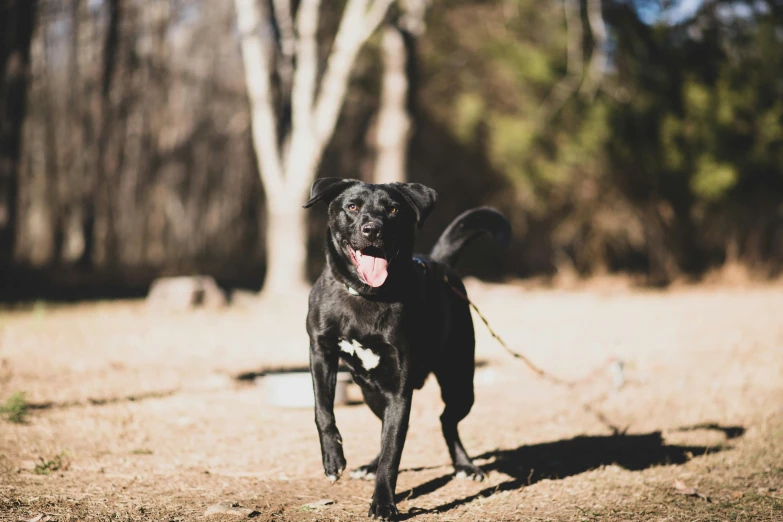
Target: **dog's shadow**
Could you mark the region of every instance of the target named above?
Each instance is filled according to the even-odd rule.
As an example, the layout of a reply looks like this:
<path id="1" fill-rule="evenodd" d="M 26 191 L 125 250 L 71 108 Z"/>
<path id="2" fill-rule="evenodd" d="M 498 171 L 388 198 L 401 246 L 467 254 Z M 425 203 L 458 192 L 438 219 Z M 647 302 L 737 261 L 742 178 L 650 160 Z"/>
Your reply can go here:
<path id="1" fill-rule="evenodd" d="M 691 446 L 667 445 L 660 431 L 646 434 L 599 436 L 580 436 L 570 439 L 524 446 L 508 450 L 494 450 L 478 456 L 477 460 L 490 460 L 481 466 L 486 471 L 498 471 L 508 475 L 511 479 L 484 489 L 475 494 L 428 509 L 411 508 L 408 513 L 401 515 L 400 520 L 406 520 L 424 513 L 441 513 L 501 491 L 515 490 L 545 479 L 560 479 L 579 474 L 606 465 L 616 465 L 628 470 L 637 471 L 660 465 L 681 464 L 692 458 L 711 452 L 721 451 L 722 446 Z M 453 475 L 449 474 L 431 480 L 397 495 L 397 502 L 414 499 L 435 491 L 453 479 Z M 736 426 L 724 427 L 710 424 L 682 428 L 677 431 L 689 431 L 697 429 L 715 430 L 723 432 L 728 440 L 744 435 L 744 428 Z"/>

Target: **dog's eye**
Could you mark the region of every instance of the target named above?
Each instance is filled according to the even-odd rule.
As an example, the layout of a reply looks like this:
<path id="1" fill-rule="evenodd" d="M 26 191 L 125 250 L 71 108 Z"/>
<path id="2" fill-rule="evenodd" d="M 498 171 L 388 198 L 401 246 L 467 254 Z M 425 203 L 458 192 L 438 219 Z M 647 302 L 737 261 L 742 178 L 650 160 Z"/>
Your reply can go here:
<path id="1" fill-rule="evenodd" d="M 398 211 L 399 210 L 398 207 L 391 207 L 390 212 L 392 214 L 396 214 Z"/>
<path id="2" fill-rule="evenodd" d="M 355 204 L 349 204 L 347 208 L 349 209 L 347 210 L 354 212 L 358 211 L 358 206 Z"/>

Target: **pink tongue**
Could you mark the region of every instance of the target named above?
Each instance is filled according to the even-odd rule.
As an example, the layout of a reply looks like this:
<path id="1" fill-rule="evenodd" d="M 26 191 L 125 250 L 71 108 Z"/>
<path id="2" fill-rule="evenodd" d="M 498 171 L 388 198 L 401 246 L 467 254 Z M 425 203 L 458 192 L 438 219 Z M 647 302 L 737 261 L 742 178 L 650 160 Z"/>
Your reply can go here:
<path id="1" fill-rule="evenodd" d="M 372 287 L 379 287 L 384 283 L 388 275 L 387 269 L 388 263 L 386 259 L 367 255 L 357 255 L 358 271 L 361 276 L 368 285 Z"/>

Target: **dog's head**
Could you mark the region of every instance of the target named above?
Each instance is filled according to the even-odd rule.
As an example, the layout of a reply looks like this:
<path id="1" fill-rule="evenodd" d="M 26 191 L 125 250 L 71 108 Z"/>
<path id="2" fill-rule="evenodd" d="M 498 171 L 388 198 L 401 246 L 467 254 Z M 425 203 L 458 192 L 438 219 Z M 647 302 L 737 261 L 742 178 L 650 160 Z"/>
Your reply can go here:
<path id="1" fill-rule="evenodd" d="M 372 288 L 380 288 L 397 263 L 409 260 L 412 254 L 415 224 L 420 228 L 436 203 L 437 193 L 424 185 L 413 183 L 368 184 L 352 179 L 322 178 L 315 181 L 311 189 L 311 197 L 303 207 L 308 208 L 321 201 L 328 205 L 328 218 L 330 239 L 329 252 L 337 263 L 336 268 L 343 277 L 365 284 Z"/>

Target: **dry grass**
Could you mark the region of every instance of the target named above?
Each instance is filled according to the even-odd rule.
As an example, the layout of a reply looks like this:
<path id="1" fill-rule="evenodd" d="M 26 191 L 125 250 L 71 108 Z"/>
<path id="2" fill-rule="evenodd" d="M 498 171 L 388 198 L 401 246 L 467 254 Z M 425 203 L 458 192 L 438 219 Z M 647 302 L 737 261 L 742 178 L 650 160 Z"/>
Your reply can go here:
<path id="1" fill-rule="evenodd" d="M 7 397 L 2 405 L 0 403 L 0 417 L 9 422 L 20 424 L 24 423 L 28 412 L 27 409 L 27 404 L 24 393 L 16 391 Z"/>
<path id="2" fill-rule="evenodd" d="M 672 520 L 783 520 L 783 294 L 779 288 L 684 288 L 667 292 L 641 292 L 615 286 L 574 291 L 521 289 L 513 286 L 469 284 L 472 297 L 510 343 L 565 378 L 578 377 L 613 354 L 626 362 L 628 386 L 594 404 L 609 422 L 628 429 L 617 436 L 600 419 L 580 405 L 612 390 L 608 377 L 570 392 L 536 379 L 525 368 L 502 352 L 477 323 L 479 357 L 485 362 L 476 375 L 476 406 L 461 426 L 464 443 L 489 473 L 488 484 L 452 480 L 437 418 L 442 406 L 433 381 L 416 395 L 398 488 L 403 518 L 415 520 Z M 207 507 L 221 501 L 258 510 L 257 520 L 364 520 L 373 484 L 345 480 L 332 487 L 322 476 L 318 442 L 311 411 L 275 409 L 265 405 L 260 387 L 235 381 L 234 376 L 275 366 L 305 365 L 307 357 L 303 299 L 232 310 L 153 316 L 139 303 L 103 303 L 0 314 L 1 401 L 17 391 L 26 393 L 27 423 L 0 422 L 0 520 L 30 519 L 40 514 L 52 520 L 204 520 Z M 350 467 L 362 464 L 377 452 L 380 424 L 365 406 L 346 406 L 336 410 Z M 696 488 L 699 496 L 678 494 L 674 481 Z M 336 501 L 320 509 L 307 506 L 322 498 Z M 235 515 L 213 515 L 207 520 L 238 520 Z"/>

